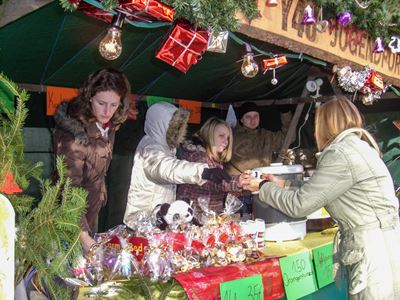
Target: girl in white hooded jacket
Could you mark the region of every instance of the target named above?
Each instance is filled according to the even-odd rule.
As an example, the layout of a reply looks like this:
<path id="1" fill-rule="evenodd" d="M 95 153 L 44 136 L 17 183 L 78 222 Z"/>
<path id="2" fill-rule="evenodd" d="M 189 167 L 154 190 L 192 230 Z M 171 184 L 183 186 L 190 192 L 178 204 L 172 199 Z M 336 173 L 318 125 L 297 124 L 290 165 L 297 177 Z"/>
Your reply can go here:
<path id="1" fill-rule="evenodd" d="M 145 135 L 139 143 L 136 150 L 132 172 L 130 185 L 124 219 L 124 223 L 133 229 L 134 227 L 132 215 L 139 211 L 151 212 L 158 204 L 165 203 L 170 203 L 175 200 L 176 194 L 176 184 L 193 184 L 202 185 L 208 180 L 220 183 L 224 180 L 230 181 L 230 177 L 222 168 L 215 168 L 209 169 L 207 163 L 196 163 L 178 159 L 176 157 L 176 148 L 183 140 L 186 132 L 187 122 L 189 117 L 189 113 L 186 109 L 177 108 L 172 104 L 164 102 L 159 102 L 151 106 L 147 111 L 144 129 Z"/>

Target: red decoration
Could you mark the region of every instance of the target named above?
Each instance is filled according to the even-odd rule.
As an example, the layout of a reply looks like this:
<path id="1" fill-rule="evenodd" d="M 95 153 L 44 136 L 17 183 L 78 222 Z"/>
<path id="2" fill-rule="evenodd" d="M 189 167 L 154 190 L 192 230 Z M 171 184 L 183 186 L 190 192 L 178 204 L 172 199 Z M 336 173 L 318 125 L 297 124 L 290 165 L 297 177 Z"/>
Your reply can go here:
<path id="1" fill-rule="evenodd" d="M 202 54 L 206 51 L 209 37 L 209 32 L 206 30 L 194 30 L 189 24 L 183 23 L 177 23 L 174 27 L 167 39 L 158 51 L 156 55 L 157 58 L 166 62 L 184 73 L 186 73 L 191 66 L 201 59 Z"/>
<path id="2" fill-rule="evenodd" d="M 382 91 L 384 88 L 384 84 L 383 80 L 382 75 L 378 74 L 375 70 L 371 70 L 370 74 L 368 78 L 364 84 L 365 86 L 370 88 L 373 91 Z"/>
<path id="3" fill-rule="evenodd" d="M 281 270 L 280 269 L 279 258 L 270 258 L 263 261 L 256 262 L 246 265 L 242 263 L 233 264 L 223 267 L 212 267 L 196 269 L 185 272 L 175 274 L 174 277 L 181 284 L 190 300 L 198 299 L 209 300 L 213 300 L 222 299 L 220 292 L 220 283 L 246 277 L 261 274 L 263 283 L 264 293 L 264 299 L 279 299 L 285 296 Z"/>
<path id="4" fill-rule="evenodd" d="M 111 23 L 113 15 L 110 13 L 104 10 L 97 8 L 97 7 L 83 1 L 81 1 L 77 9 L 90 16 L 101 20 L 107 23 Z"/>
<path id="5" fill-rule="evenodd" d="M 150 0 L 119 0 L 120 6 L 117 10 L 125 13 L 128 17 L 137 18 L 152 19 L 162 21 L 172 22 L 174 17 L 174 9 L 171 7 L 158 1 Z"/>
<path id="6" fill-rule="evenodd" d="M 148 241 L 146 238 L 142 237 L 131 237 L 127 239 L 129 240 L 128 241 L 131 253 L 136 257 L 138 261 L 141 261 L 144 255 L 145 248 L 148 246 Z M 116 236 L 115 236 L 110 237 L 110 238 L 106 244 L 109 247 L 119 249 L 121 248 L 120 241 L 120 239 Z"/>
<path id="7" fill-rule="evenodd" d="M 126 14 L 126 18 L 132 21 L 145 22 L 163 21 L 172 22 L 174 15 L 174 10 L 169 6 L 158 1 L 152 0 L 119 0 L 119 6 L 114 10 L 122 13 Z M 90 16 L 101 20 L 107 23 L 111 23 L 113 15 L 109 12 L 101 9 L 95 6 L 85 2 L 81 1 L 77 9 Z"/>
<path id="8" fill-rule="evenodd" d="M 270 69 L 274 69 L 282 66 L 286 64 L 287 64 L 287 60 L 286 56 L 275 56 L 275 57 L 267 59 L 263 59 L 262 62 L 262 67 L 264 71 L 268 71 Z"/>
<path id="9" fill-rule="evenodd" d="M 15 181 L 14 177 L 11 171 L 8 171 L 6 175 L 4 183 L 1 185 L 0 186 L 0 192 L 6 194 L 10 195 L 16 193 L 20 193 L 23 191 L 18 185 Z"/>

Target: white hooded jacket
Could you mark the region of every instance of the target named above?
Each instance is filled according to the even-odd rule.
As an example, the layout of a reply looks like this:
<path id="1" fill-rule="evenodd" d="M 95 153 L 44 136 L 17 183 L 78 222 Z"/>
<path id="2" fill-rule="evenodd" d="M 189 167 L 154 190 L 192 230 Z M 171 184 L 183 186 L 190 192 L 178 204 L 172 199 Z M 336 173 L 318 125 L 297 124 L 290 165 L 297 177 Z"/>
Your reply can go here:
<path id="1" fill-rule="evenodd" d="M 201 178 L 203 171 L 209 165 L 202 163 L 195 163 L 182 160 L 176 158 L 176 147 L 183 140 L 189 114 L 186 110 L 178 109 L 172 104 L 164 102 L 159 102 L 151 106 L 147 111 L 144 129 L 145 135 L 138 144 L 134 159 L 134 164 L 132 170 L 131 179 L 124 219 L 124 223 L 133 229 L 134 225 L 130 215 L 140 210 L 147 211 L 152 211 L 158 204 L 165 203 L 170 203 L 175 200 L 176 194 L 176 184 L 181 184 L 185 183 L 202 185 L 207 181 Z"/>

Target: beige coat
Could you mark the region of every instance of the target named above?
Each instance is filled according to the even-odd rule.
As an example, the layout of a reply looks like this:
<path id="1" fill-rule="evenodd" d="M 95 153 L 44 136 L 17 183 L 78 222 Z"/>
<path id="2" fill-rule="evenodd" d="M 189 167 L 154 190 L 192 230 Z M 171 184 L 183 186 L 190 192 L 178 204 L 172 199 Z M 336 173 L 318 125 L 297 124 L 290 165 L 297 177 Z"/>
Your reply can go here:
<path id="1" fill-rule="evenodd" d="M 345 267 L 348 273 L 350 299 L 400 299 L 400 256 L 398 252 L 400 248 L 399 206 L 394 190 L 393 182 L 388 170 L 376 151 L 367 143 L 359 138 L 357 134 L 348 131 L 343 133 L 330 145 L 324 150 L 319 158 L 316 171 L 309 181 L 305 182 L 303 186 L 294 191 L 282 189 L 272 183 L 265 183 L 260 190 L 260 199 L 290 216 L 295 217 L 303 217 L 322 207 L 326 209 L 338 224 L 340 230 L 335 242 L 337 263 Z"/>
<path id="2" fill-rule="evenodd" d="M 290 124 L 291 116 L 291 112 L 281 114 L 281 119 L 282 127 L 280 131 L 274 132 L 264 129 L 265 128 L 249 129 L 244 127 L 239 124 L 233 129 L 233 140 L 232 157 L 225 167 L 227 171 L 230 175 L 240 175 L 243 171 L 264 166 L 269 166 L 272 160 L 272 156 L 273 152 L 279 152 L 282 146 Z"/>
<path id="3" fill-rule="evenodd" d="M 187 120 L 183 121 L 177 108 L 168 103 L 160 102 L 151 106 L 147 112 L 146 117 L 144 130 L 146 134 L 139 143 L 136 150 L 129 189 L 124 221 L 129 227 L 134 228 L 134 214 L 139 211 L 151 212 L 158 204 L 165 203 L 170 203 L 176 199 L 176 184 L 180 184 L 185 183 L 202 185 L 207 181 L 200 178 L 204 170 L 208 165 L 204 163 L 196 163 L 178 159 L 176 157 L 176 150 L 175 146 L 179 144 L 183 137 L 179 133 Z M 172 143 L 176 144 L 171 147 Z"/>

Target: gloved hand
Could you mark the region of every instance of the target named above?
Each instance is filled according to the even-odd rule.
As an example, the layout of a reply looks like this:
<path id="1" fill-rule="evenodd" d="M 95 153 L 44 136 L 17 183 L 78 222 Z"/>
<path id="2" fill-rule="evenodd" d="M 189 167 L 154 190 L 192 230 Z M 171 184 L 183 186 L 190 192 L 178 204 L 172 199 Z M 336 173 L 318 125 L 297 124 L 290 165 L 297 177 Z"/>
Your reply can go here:
<path id="1" fill-rule="evenodd" d="M 203 179 L 212 181 L 218 184 L 222 183 L 223 180 L 228 181 L 232 180 L 231 179 L 231 177 L 224 169 L 218 168 L 205 168 L 201 176 L 202 178 Z"/>

